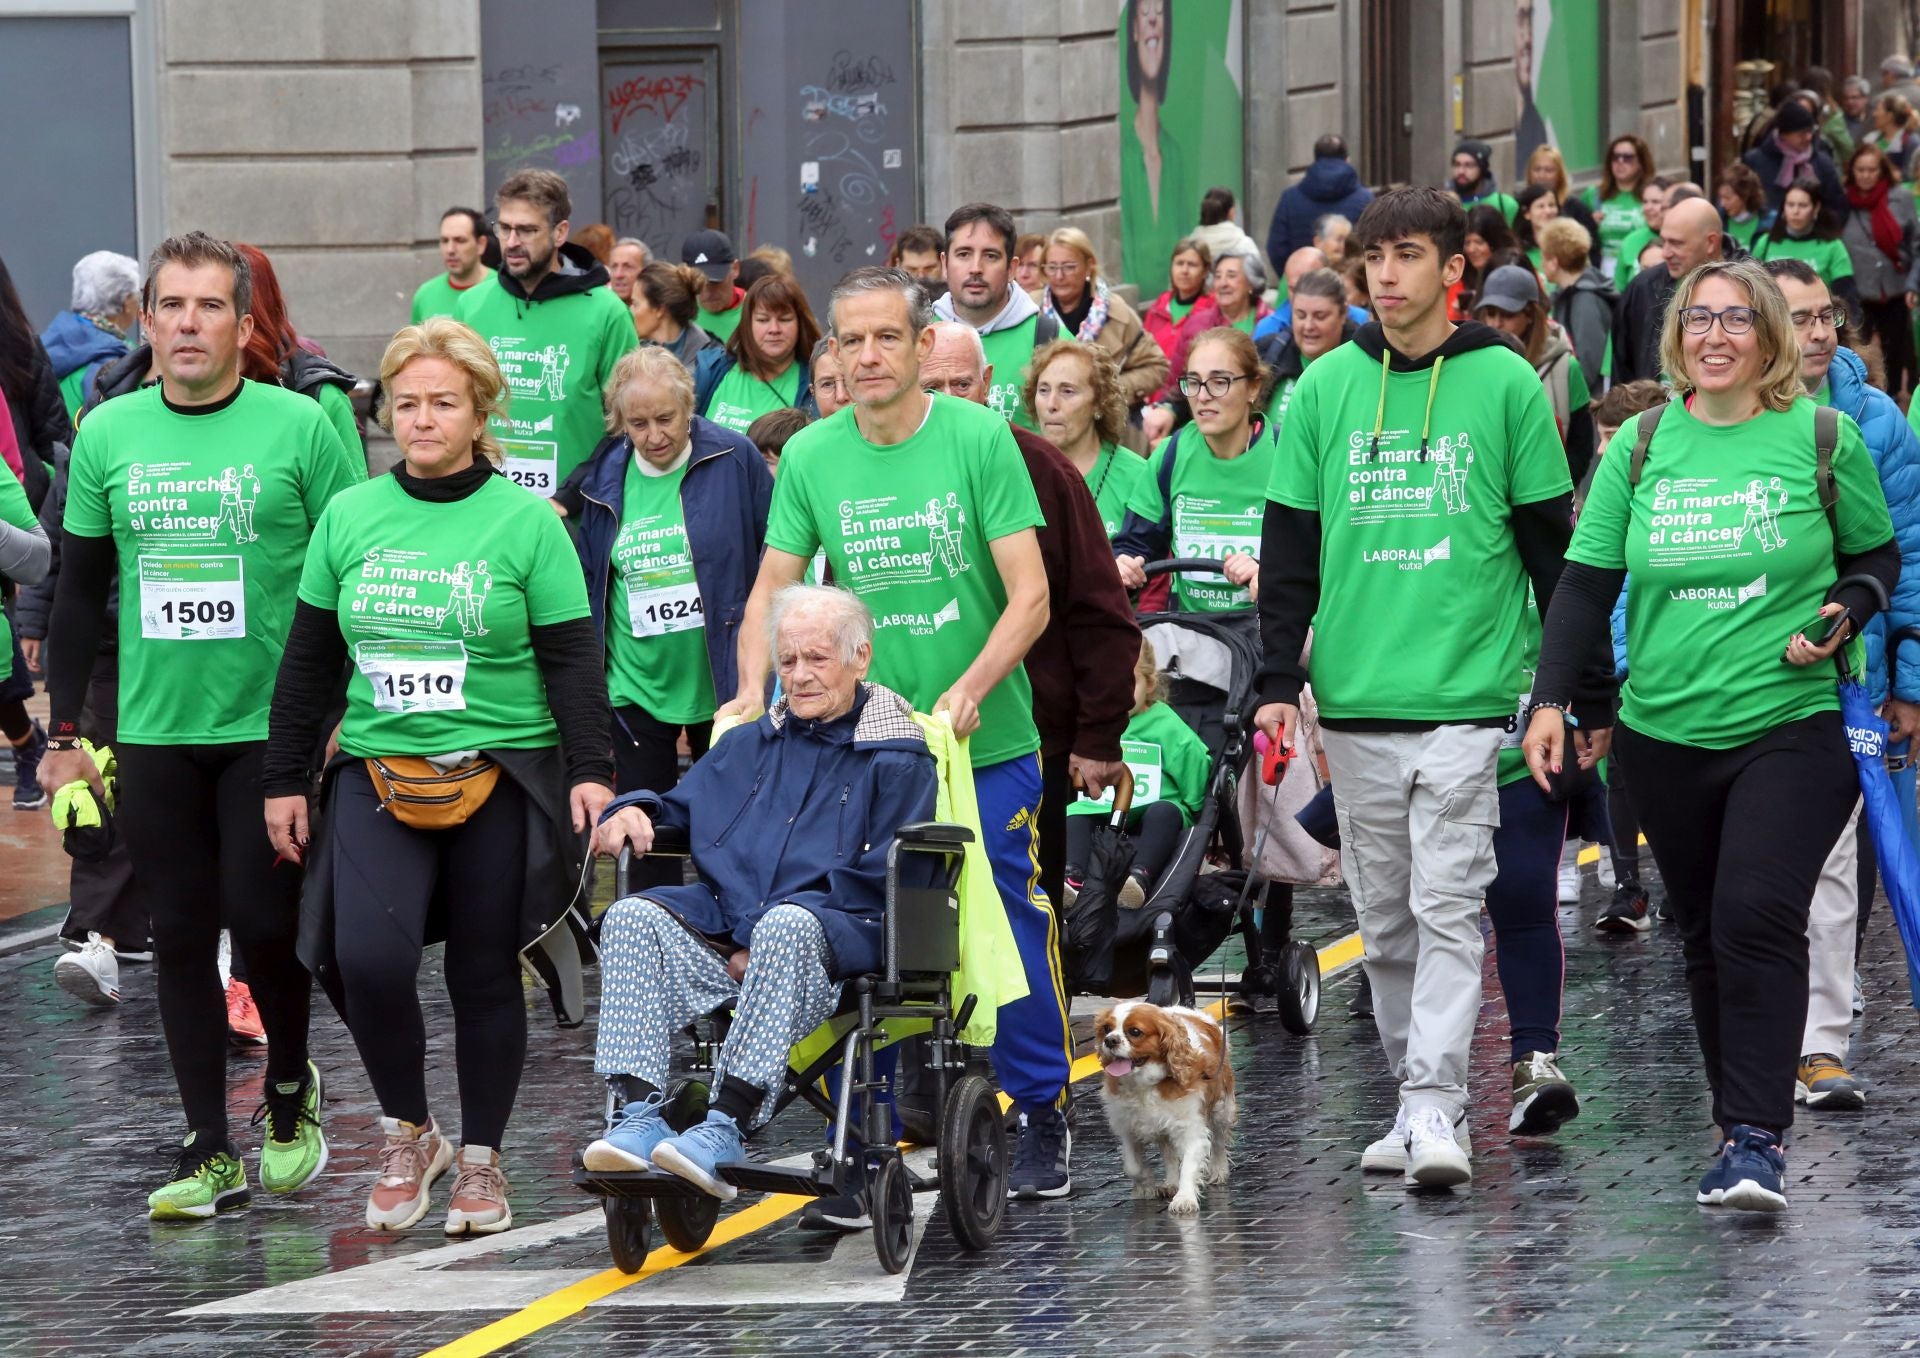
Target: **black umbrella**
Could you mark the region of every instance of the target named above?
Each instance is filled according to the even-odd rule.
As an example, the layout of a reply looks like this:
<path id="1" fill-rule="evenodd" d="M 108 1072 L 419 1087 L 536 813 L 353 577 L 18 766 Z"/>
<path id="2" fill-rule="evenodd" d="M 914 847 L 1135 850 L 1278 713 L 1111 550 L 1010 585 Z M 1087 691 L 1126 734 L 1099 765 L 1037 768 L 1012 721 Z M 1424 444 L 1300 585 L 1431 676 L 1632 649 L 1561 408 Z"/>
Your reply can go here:
<path id="1" fill-rule="evenodd" d="M 1133 797 L 1133 775 L 1124 765 L 1119 782 L 1115 785 L 1112 811 L 1106 819 L 1093 827 L 1082 886 L 1065 916 L 1063 957 L 1070 986 L 1078 993 L 1103 995 L 1111 993 L 1114 943 L 1118 927 L 1118 895 L 1133 864 L 1134 847 L 1124 828 Z"/>

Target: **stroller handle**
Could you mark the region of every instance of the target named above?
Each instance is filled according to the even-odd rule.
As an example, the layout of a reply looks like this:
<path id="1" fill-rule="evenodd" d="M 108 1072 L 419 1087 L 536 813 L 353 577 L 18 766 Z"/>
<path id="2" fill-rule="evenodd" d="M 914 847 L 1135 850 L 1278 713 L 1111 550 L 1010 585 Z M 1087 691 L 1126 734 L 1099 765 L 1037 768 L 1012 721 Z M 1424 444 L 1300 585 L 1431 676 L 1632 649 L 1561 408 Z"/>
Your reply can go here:
<path id="1" fill-rule="evenodd" d="M 1181 573 L 1223 573 L 1225 561 L 1215 558 L 1169 558 L 1145 563 L 1142 570 L 1148 579 L 1159 575 Z"/>
<path id="2" fill-rule="evenodd" d="M 1114 786 L 1114 806 L 1110 823 L 1117 827 L 1122 826 L 1130 811 L 1134 792 L 1134 776 L 1130 767 L 1122 763 L 1120 771 L 1120 776 Z M 1073 788 L 1084 791 L 1084 780 L 1076 771 L 1071 780 Z"/>

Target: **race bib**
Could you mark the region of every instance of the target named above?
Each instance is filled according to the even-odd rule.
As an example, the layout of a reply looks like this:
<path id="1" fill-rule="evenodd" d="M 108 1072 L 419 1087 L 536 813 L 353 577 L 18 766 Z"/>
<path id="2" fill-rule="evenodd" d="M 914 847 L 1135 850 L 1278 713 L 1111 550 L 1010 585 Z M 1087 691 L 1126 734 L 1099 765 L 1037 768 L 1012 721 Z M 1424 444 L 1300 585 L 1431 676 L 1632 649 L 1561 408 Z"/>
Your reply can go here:
<path id="1" fill-rule="evenodd" d="M 1519 694 L 1516 714 L 1506 723 L 1500 744 L 1501 749 L 1518 749 L 1522 745 L 1527 723 L 1526 713 L 1530 698 L 1530 692 Z"/>
<path id="2" fill-rule="evenodd" d="M 1224 559 L 1237 553 L 1257 557 L 1261 548 L 1262 520 L 1258 512 L 1233 513 L 1216 510 L 1187 509 L 1184 496 L 1179 496 L 1173 518 L 1173 554 L 1179 557 Z M 1209 577 L 1181 576 L 1176 585 L 1184 596 L 1236 607 L 1249 605 L 1252 599 L 1247 588 Z"/>
<path id="3" fill-rule="evenodd" d="M 507 439 L 500 439 L 504 454 L 503 470 L 509 479 L 526 490 L 544 498 L 551 498 L 558 490 L 557 465 L 557 444 L 536 440 Z"/>
<path id="4" fill-rule="evenodd" d="M 1157 802 L 1162 795 L 1162 751 L 1158 743 L 1121 740 L 1123 761 L 1133 774 L 1134 786 L 1131 807 L 1136 810 Z M 1115 794 L 1110 786 L 1099 798 L 1089 798 L 1083 793 L 1078 800 L 1084 804 L 1111 808 Z"/>
<path id="5" fill-rule="evenodd" d="M 151 640 L 198 640 L 243 638 L 246 634 L 243 560 L 240 556 L 170 557 L 142 555 L 138 559 L 142 637 Z"/>
<path id="6" fill-rule="evenodd" d="M 401 639 L 359 642 L 355 649 L 355 664 L 369 683 L 377 712 L 402 713 L 465 710 L 464 691 L 468 653 L 460 640 Z"/>
<path id="7" fill-rule="evenodd" d="M 703 605 L 695 582 L 660 585 L 656 576 L 638 573 L 625 577 L 631 633 L 636 639 L 704 629 L 705 624 Z"/>

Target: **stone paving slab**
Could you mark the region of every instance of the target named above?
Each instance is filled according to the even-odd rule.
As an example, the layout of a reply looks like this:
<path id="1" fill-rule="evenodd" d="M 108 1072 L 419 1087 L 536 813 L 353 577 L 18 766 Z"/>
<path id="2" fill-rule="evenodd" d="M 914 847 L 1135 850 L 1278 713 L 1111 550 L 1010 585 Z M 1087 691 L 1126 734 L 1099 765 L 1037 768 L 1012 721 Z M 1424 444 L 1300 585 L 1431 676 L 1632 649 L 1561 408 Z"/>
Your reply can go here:
<path id="1" fill-rule="evenodd" d="M 1790 1155 L 1792 1208 L 1779 1220 L 1730 1216 L 1695 1207 L 1691 1193 L 1712 1149 L 1675 941 L 1666 929 L 1620 943 L 1582 929 L 1599 902 L 1591 877 L 1583 907 L 1562 911 L 1570 967 L 1562 1061 L 1583 1095 L 1584 1113 L 1553 1142 L 1508 1137 L 1503 1012 L 1490 978 L 1474 1060 L 1476 1185 L 1454 1195 L 1410 1195 L 1395 1178 L 1362 1181 L 1357 1154 L 1390 1118 L 1393 1094 L 1370 1024 L 1346 1017 L 1352 973 L 1330 984 L 1317 1034 L 1293 1039 L 1273 1021 L 1232 1025 L 1243 1122 L 1232 1182 L 1187 1223 L 1131 1199 L 1095 1100 L 1078 1108 L 1073 1199 L 1012 1206 L 1006 1231 L 987 1255 L 962 1254 L 936 1211 L 908 1275 L 887 1280 L 863 1236 L 839 1242 L 777 1224 L 673 1272 L 632 1286 L 501 1351 L 531 1354 L 1067 1355 L 1892 1353 L 1920 1343 L 1920 1160 L 1912 1149 L 1920 1089 L 1904 964 L 1883 906 L 1868 943 L 1867 1012 L 1854 1061 L 1870 1088 L 1867 1114 L 1802 1114 Z M 442 1241 L 437 1214 L 399 1238 L 366 1231 L 359 1216 L 372 1173 L 377 1112 L 343 1029 L 328 1015 L 316 1022 L 315 1053 L 327 1071 L 332 1164 L 317 1186 L 292 1202 L 259 1191 L 250 1212 L 199 1226 L 150 1225 L 141 1208 L 178 1135 L 176 1106 L 155 1019 L 151 968 L 126 967 L 118 1010 L 82 1010 L 54 988 L 47 948 L 0 960 L 0 1354 L 415 1354 L 460 1339 L 529 1298 L 610 1267 L 592 1203 L 566 1182 L 572 1152 L 598 1129 L 590 1028 L 558 1031 L 535 996 L 529 1065 L 507 1152 L 518 1226 L 488 1249 Z M 430 1086 L 452 1119 L 450 1026 L 436 961 L 423 981 L 435 1025 Z M 1327 944 L 1351 927 L 1340 893 L 1308 893 L 1300 910 L 1306 935 Z M 818 1121 L 796 1108 L 762 1138 L 757 1153 L 775 1159 L 817 1146 Z M 358 1308 L 269 1313 L 287 1284 L 353 1288 Z M 234 1058 L 229 1108 L 249 1150 L 262 1060 Z M 421 1309 L 481 1290 L 488 1310 L 372 1309 L 370 1277 Z M 210 1302 L 252 1311 L 181 1315 Z"/>

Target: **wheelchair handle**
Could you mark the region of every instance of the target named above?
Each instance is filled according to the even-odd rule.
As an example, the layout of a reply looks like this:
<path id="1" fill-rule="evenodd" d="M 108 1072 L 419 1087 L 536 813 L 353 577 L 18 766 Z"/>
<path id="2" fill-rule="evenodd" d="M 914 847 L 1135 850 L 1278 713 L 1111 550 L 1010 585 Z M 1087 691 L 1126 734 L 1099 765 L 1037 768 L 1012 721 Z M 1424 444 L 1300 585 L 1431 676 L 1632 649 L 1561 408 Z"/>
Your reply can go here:
<path id="1" fill-rule="evenodd" d="M 1116 828 L 1122 828 L 1125 820 L 1130 811 L 1134 792 L 1134 776 L 1130 767 L 1122 762 L 1119 777 L 1114 784 L 1114 806 L 1110 822 Z M 1085 780 L 1076 770 L 1071 779 L 1072 786 L 1079 791 L 1085 791 Z"/>
<path id="2" fill-rule="evenodd" d="M 1169 558 L 1145 563 L 1142 572 L 1150 579 L 1163 574 L 1205 573 L 1221 574 L 1224 570 L 1224 561 L 1217 558 Z"/>

